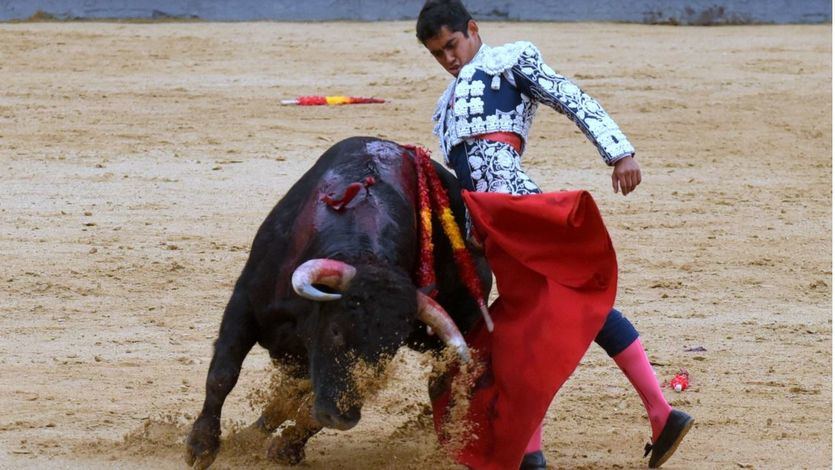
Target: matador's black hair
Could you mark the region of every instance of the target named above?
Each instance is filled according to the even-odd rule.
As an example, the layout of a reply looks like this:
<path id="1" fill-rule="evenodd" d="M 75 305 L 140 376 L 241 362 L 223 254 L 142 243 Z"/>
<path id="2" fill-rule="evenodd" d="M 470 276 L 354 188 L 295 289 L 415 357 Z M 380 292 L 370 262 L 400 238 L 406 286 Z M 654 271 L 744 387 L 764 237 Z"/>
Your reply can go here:
<path id="1" fill-rule="evenodd" d="M 452 32 L 462 32 L 466 38 L 468 35 L 467 26 L 472 17 L 460 0 L 427 0 L 420 11 L 417 21 L 416 28 L 416 34 L 419 41 L 425 44 L 425 42 L 438 34 L 443 26 L 447 26 Z"/>

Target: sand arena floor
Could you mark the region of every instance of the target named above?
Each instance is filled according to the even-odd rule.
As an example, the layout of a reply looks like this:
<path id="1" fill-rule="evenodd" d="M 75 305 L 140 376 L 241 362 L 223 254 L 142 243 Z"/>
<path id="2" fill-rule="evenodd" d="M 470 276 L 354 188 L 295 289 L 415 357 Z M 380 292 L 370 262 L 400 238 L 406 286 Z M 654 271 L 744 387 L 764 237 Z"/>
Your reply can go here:
<path id="1" fill-rule="evenodd" d="M 448 77 L 415 41 L 411 22 L 305 24 L 165 24 L 37 23 L 0 25 L 0 417 L 0 468 L 184 468 L 182 439 L 202 403 L 203 383 L 221 314 L 259 224 L 278 199 L 329 145 L 351 135 L 373 135 L 435 148 L 428 116 Z M 667 468 L 823 468 L 831 464 L 831 173 L 831 26 L 676 27 L 605 24 L 482 24 L 483 37 L 490 45 L 526 38 L 538 44 L 549 64 L 599 99 L 636 145 L 645 182 L 627 199 L 612 193 L 608 168 L 569 120 L 543 107 L 524 159 L 532 177 L 547 190 L 585 188 L 594 194 L 608 224 L 621 263 L 619 306 L 637 326 L 661 379 L 668 380 L 682 367 L 691 371 L 692 388 L 679 395 L 666 388 L 669 401 L 696 416 L 697 424 Z M 595 345 L 549 409 L 544 446 L 552 466 L 562 468 L 638 468 L 650 430 L 637 394 L 600 348 Z M 349 432 L 324 431 L 310 441 L 305 468 L 433 468 L 434 438 L 426 416 L 425 365 L 417 354 L 403 351 L 392 383 L 366 406 L 361 424 Z M 224 430 L 256 418 L 246 396 L 268 383 L 269 360 L 257 346 L 245 362 L 241 380 L 224 407 Z M 373 95 L 391 100 L 383 105 L 318 108 L 280 107 L 280 99 L 315 93 Z M 272 467 L 243 446 L 224 445 L 215 468 Z"/>

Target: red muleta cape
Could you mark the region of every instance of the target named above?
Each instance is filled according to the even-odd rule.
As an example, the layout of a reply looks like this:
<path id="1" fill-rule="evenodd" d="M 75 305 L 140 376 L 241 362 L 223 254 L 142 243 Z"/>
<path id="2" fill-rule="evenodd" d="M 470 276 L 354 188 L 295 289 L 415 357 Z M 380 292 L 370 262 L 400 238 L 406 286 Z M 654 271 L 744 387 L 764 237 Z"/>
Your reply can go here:
<path id="1" fill-rule="evenodd" d="M 616 296 L 617 266 L 615 251 L 597 207 L 589 192 L 577 191 L 518 196 L 464 191 L 463 195 L 477 234 L 483 241 L 486 256 L 494 273 L 499 296 L 489 308 L 496 327 L 490 334 L 481 321 L 466 337 L 468 345 L 475 350 L 474 360 L 484 361 L 486 371 L 474 382 L 467 418 L 474 426 L 473 437 L 455 457 L 461 463 L 475 469 L 518 469 L 528 440 L 542 420 L 555 394 L 574 370 L 602 326 Z M 450 406 L 450 390 L 446 389 L 432 399 L 436 431 L 444 439 L 442 427 Z"/>

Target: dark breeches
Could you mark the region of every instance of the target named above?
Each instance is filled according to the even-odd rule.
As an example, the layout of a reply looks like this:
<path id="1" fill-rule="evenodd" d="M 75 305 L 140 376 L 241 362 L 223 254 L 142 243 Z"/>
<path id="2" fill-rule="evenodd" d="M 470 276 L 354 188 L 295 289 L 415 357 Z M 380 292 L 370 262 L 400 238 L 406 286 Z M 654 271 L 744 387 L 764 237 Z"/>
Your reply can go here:
<path id="1" fill-rule="evenodd" d="M 628 319 L 623 316 L 619 311 L 613 308 L 609 313 L 603 326 L 594 341 L 603 348 L 610 357 L 614 357 L 628 347 L 637 339 L 639 335 L 637 331 Z"/>

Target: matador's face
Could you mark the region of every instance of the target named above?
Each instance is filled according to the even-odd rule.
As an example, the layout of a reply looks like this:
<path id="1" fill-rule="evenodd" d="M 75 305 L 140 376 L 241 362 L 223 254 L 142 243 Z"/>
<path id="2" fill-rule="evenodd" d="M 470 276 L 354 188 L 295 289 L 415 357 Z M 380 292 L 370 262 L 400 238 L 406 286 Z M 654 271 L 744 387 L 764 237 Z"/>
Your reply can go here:
<path id="1" fill-rule="evenodd" d="M 474 20 L 470 20 L 467 26 L 466 34 L 462 32 L 453 32 L 447 26 L 443 26 L 438 34 L 427 40 L 424 45 L 443 68 L 456 78 L 462 67 L 471 61 L 477 53 L 482 44 L 478 31 L 478 25 Z"/>

